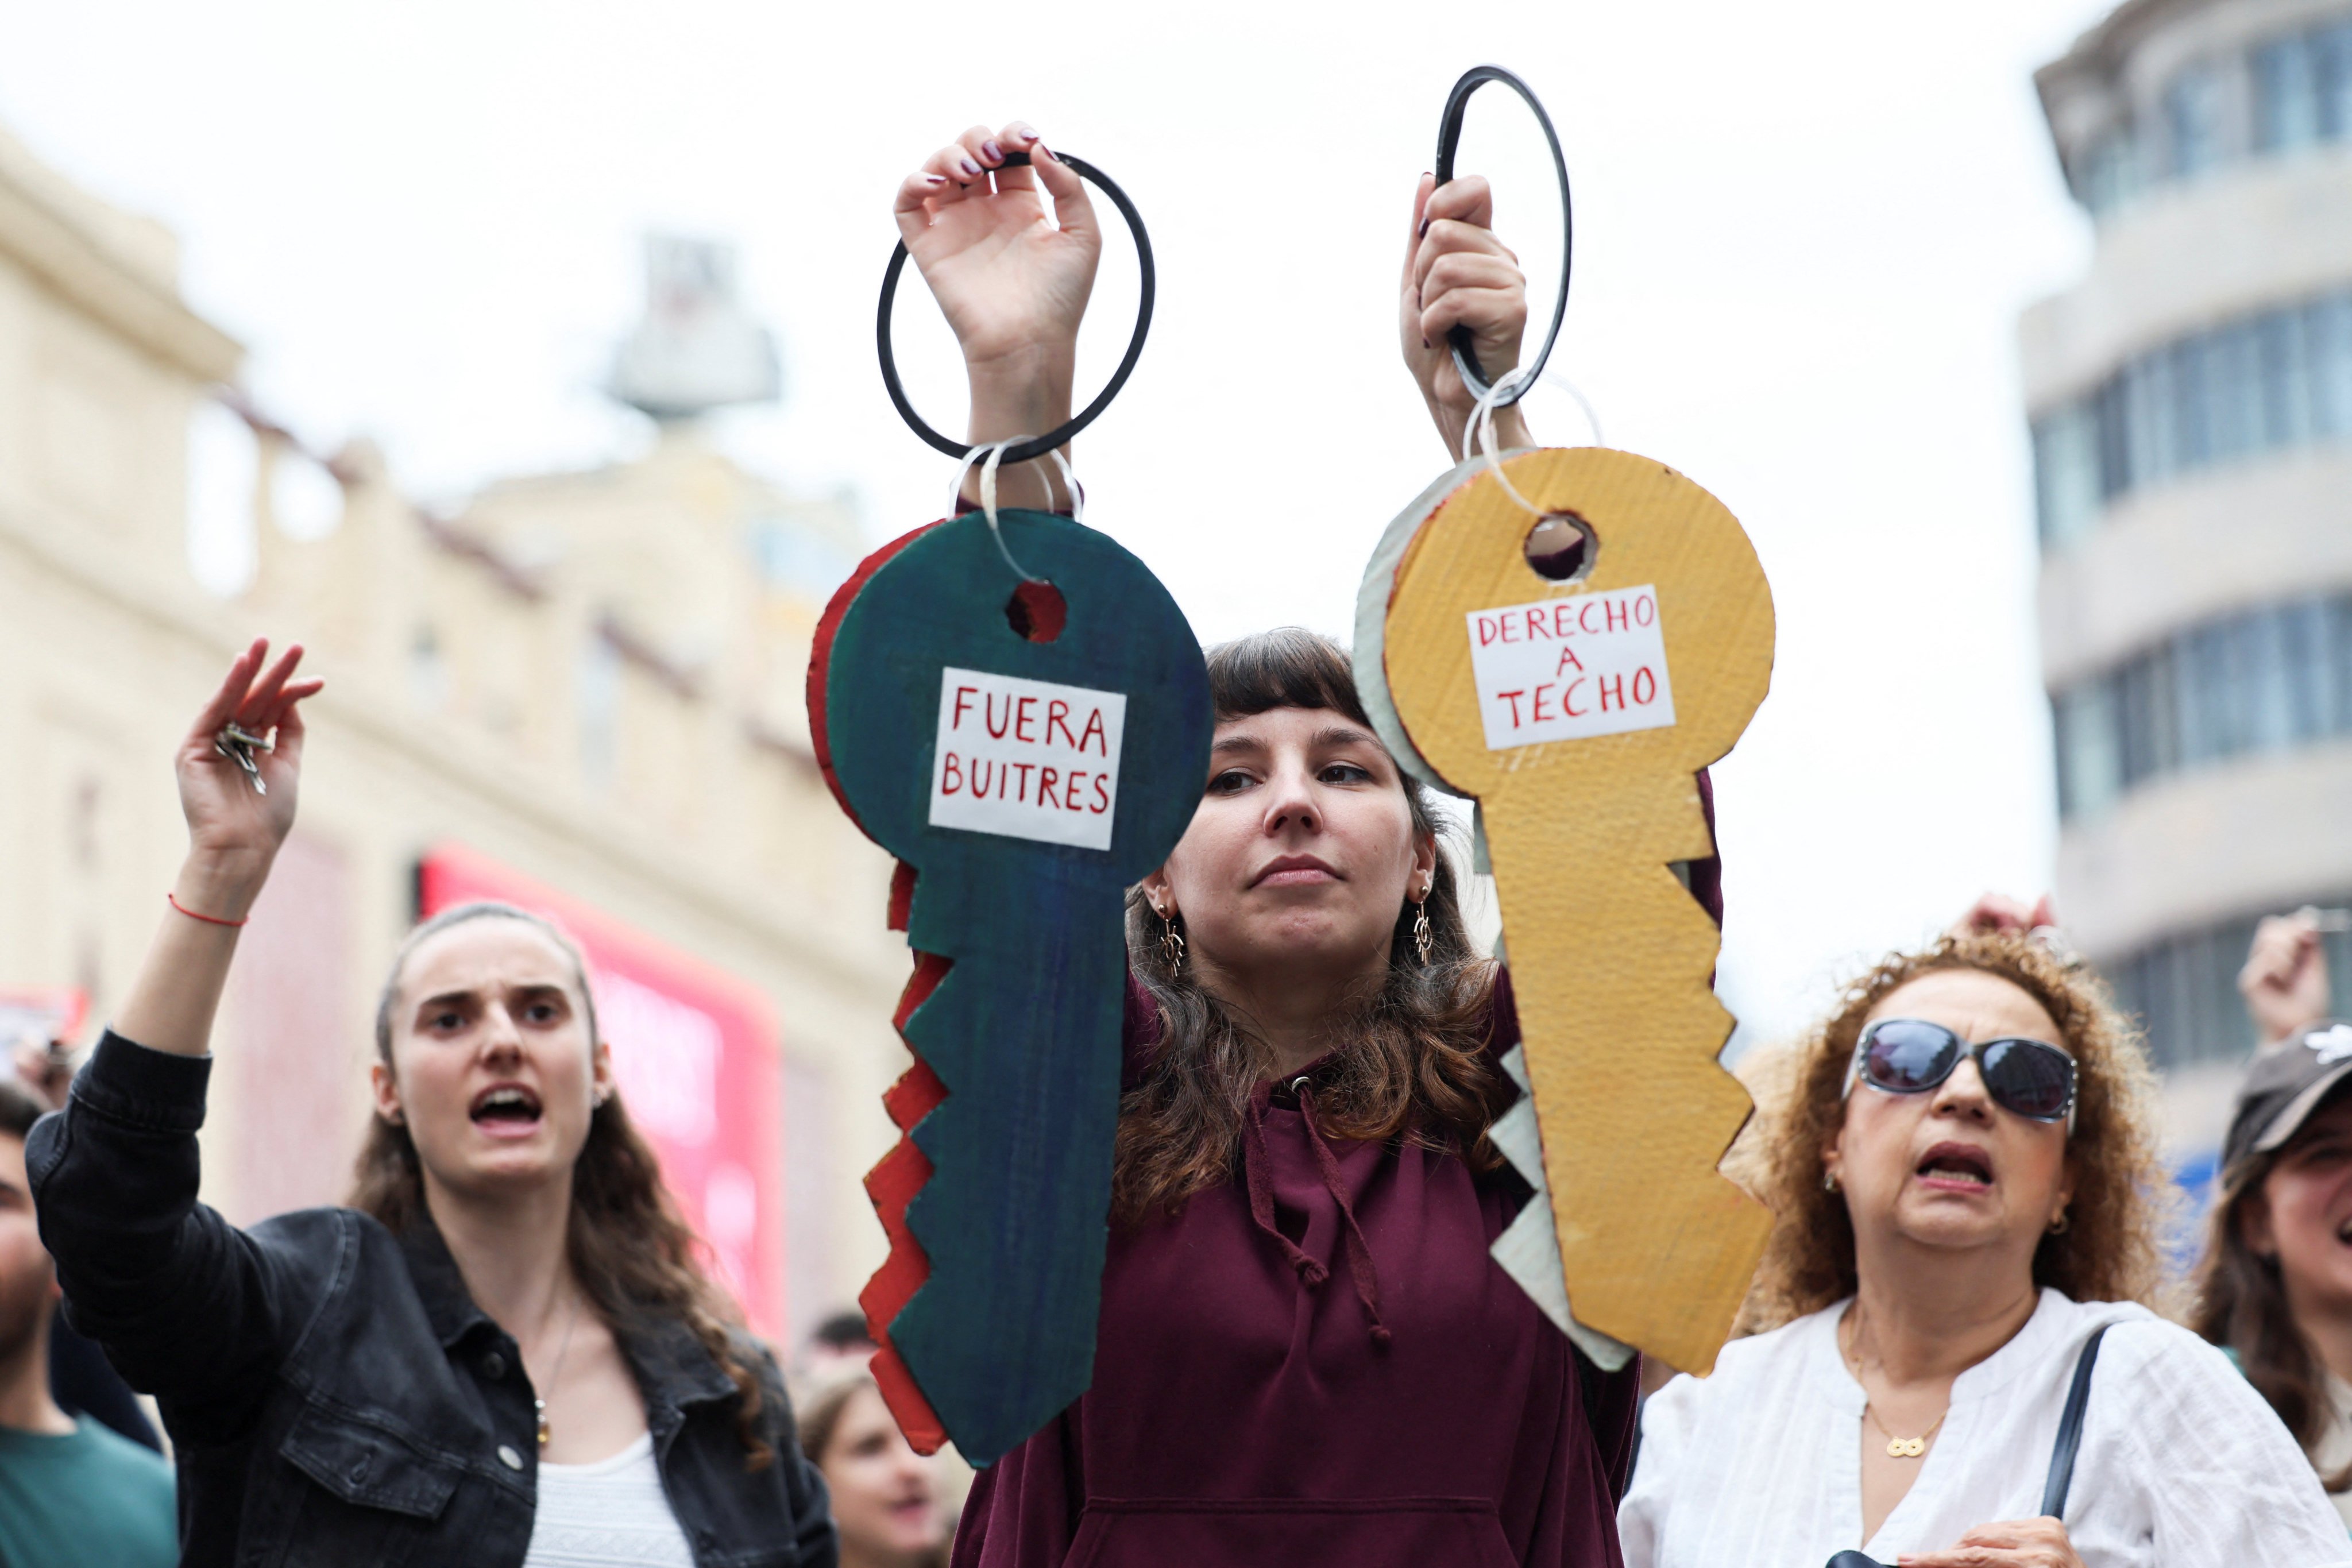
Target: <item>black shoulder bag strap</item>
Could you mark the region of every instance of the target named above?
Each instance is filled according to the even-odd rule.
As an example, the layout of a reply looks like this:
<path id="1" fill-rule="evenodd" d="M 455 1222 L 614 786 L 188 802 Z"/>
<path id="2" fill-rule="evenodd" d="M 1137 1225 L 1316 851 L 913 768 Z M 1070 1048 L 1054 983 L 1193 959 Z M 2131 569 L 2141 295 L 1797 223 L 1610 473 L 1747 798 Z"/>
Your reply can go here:
<path id="1" fill-rule="evenodd" d="M 2103 1325 L 2091 1335 L 2079 1354 L 2059 1426 L 2040 1510 L 2042 1516 L 2063 1517 L 2087 1406 L 2093 1371 L 2101 1342 L 2109 1325 Z M 1826 1568 L 1884 1568 L 1875 1561 L 1856 1549 L 1839 1552 L 1830 1559 Z"/>
<path id="2" fill-rule="evenodd" d="M 2110 1325 L 2103 1325 L 2091 1335 L 2080 1353 L 2060 1423 L 2041 1506 L 2042 1516 L 2062 1517 L 2085 1415 L 2093 1372 L 2102 1340 Z"/>

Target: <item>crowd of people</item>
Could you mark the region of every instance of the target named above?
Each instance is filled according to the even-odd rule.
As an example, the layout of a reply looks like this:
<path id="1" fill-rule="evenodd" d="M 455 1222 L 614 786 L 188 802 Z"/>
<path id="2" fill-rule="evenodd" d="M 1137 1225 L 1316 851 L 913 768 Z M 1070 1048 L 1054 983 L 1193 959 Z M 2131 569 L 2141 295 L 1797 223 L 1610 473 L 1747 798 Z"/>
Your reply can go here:
<path id="1" fill-rule="evenodd" d="M 391 960 L 376 1013 L 370 1129 L 347 1203 L 236 1227 L 197 1200 L 212 1022 L 245 920 L 298 813 L 304 736 L 299 650 L 247 649 L 191 725 L 173 759 L 190 847 L 148 956 L 69 1088 L 44 1069 L 0 1089 L 0 1561 L 9 1564 L 424 1564 L 489 1568 L 1280 1563 L 2004 1568 L 2352 1563 L 2352 1026 L 2335 1022 L 2324 951 L 2306 916 L 2265 922 L 2241 982 L 2265 1043 L 2246 1070 L 2195 1276 L 2168 1298 L 2153 1080 L 2139 1042 L 2095 973 L 2053 940 L 2049 913 L 1988 898 L 1937 942 L 1878 962 L 1780 1062 L 1731 1167 L 1771 1204 L 1776 1225 L 1736 1337 L 1706 1378 L 1588 1358 L 1488 1256 L 1531 1194 L 1487 1136 L 1518 1092 L 1498 1062 L 1518 1036 L 1509 974 L 1472 940 L 1441 816 L 1380 741 L 1338 644 L 1286 629 L 1211 650 L 1214 757 L 1192 827 L 1129 900 L 1126 1069 L 1092 1388 L 969 1487 L 907 1445 L 866 1365 L 875 1348 L 856 1315 L 829 1321 L 786 1369 L 709 1278 L 618 1092 L 579 951 L 551 921 L 507 904 L 463 905 L 420 925 Z M 1099 240 L 1083 186 L 1025 125 L 959 137 L 901 185 L 899 226 L 966 352 L 977 441 L 1059 426 Z M 1461 326 L 1490 371 L 1516 363 L 1526 297 L 1483 181 L 1423 179 L 1402 241 L 1402 348 L 1440 432 L 1458 458 L 1473 402 L 1443 344 Z M 1686 883 L 1719 921 L 1721 878 L 1703 864 Z"/>

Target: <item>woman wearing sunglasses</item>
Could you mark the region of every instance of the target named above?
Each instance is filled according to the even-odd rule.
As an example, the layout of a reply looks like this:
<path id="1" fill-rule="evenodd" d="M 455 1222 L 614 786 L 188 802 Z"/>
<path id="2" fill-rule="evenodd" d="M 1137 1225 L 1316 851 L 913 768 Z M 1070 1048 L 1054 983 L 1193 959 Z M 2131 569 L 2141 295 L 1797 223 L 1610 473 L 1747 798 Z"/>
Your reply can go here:
<path id="1" fill-rule="evenodd" d="M 2091 1568 L 2352 1563 L 2342 1525 L 2283 1426 L 2220 1353 L 2143 1305 L 2158 1279 L 2155 1198 L 2165 1180 L 2154 1152 L 2151 1080 L 2137 1043 L 2091 978 L 2023 934 L 1951 935 L 1923 952 L 1892 956 L 1860 980 L 1801 1053 L 1790 1095 L 1764 1138 L 1777 1226 L 1748 1310 L 1759 1334 L 1727 1346 L 1708 1379 L 1676 1378 L 1645 1409 L 1637 1472 L 1619 1513 L 1626 1568 L 1817 1567 L 1843 1551 L 1918 1568 Z M 2037 1517 L 2064 1399 L 2084 1342 L 2104 1328 L 2063 1518 Z"/>

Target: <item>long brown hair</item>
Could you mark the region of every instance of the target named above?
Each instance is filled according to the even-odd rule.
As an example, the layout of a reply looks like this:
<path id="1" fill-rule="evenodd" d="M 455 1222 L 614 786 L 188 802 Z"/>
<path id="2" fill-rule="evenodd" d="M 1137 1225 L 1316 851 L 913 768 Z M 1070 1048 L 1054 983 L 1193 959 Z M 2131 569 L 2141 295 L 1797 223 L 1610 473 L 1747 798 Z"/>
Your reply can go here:
<path id="1" fill-rule="evenodd" d="M 1973 969 L 2006 980 L 2030 995 L 2050 1015 L 2077 1067 L 2077 1104 L 2065 1157 L 2074 1185 L 2063 1231 L 2043 1237 L 2032 1258 L 2033 1279 L 2077 1300 L 2149 1300 L 2158 1279 L 2158 1195 L 2166 1186 L 2154 1140 L 2154 1081 L 2138 1039 L 2092 977 L 2032 938 L 2005 932 L 1948 936 L 1924 951 L 1889 955 L 1852 984 L 1831 1016 L 1800 1049 L 1786 1103 L 1773 1108 L 1761 1151 L 1766 1198 L 1777 1220 L 1741 1319 L 1742 1331 L 1762 1332 L 1853 1295 L 1857 1283 L 1853 1231 L 1844 1198 L 1824 1187 L 1823 1152 L 1834 1143 L 1844 1121 L 1845 1084 L 1862 1028 L 1878 1003 L 1923 973 Z"/>
<path id="2" fill-rule="evenodd" d="M 574 1278 L 607 1322 L 623 1329 L 670 1320 L 682 1321 L 739 1390 L 738 1430 L 754 1471 L 772 1462 L 774 1453 L 759 1431 L 762 1394 L 758 1371 L 734 1340 L 740 1315 L 697 1261 L 698 1239 L 678 1214 L 661 1182 L 656 1156 L 634 1127 L 616 1091 L 593 1110 L 586 1140 L 574 1165 L 565 1248 Z M 376 1218 L 396 1235 L 429 1215 L 419 1157 L 407 1128 L 373 1116 L 346 1204 Z M 600 1038 L 583 959 L 570 937 L 551 921 L 514 905 L 485 900 L 452 907 L 415 928 L 396 954 L 379 997 L 374 1031 L 379 1059 L 391 1069 L 395 1012 L 406 964 L 420 944 L 452 927 L 488 918 L 521 921 L 544 934 L 569 960 L 592 1050 Z"/>
<path id="3" fill-rule="evenodd" d="M 2207 1244 L 2195 1273 L 2189 1326 L 2210 1342 L 2234 1352 L 2241 1370 L 2308 1453 L 2323 1438 L 2333 1417 L 2325 1366 L 2292 1314 L 2277 1258 L 2258 1256 L 2244 1237 L 2244 1211 L 2260 1194 L 2280 1159 L 2294 1148 L 2299 1139 L 2290 1139 L 2281 1149 L 2251 1153 L 2225 1169 L 2210 1218 Z M 2331 1493 L 2352 1489 L 2352 1462 L 2332 1475 L 2322 1474 L 2323 1483 Z M 2321 1104 L 2341 1097 L 2339 1089 Z"/>
<path id="4" fill-rule="evenodd" d="M 1409 900 L 1399 910 L 1384 983 L 1334 1033 L 1349 1042 L 1318 1092 L 1318 1121 L 1332 1137 L 1372 1142 L 1405 1137 L 1457 1152 L 1482 1172 L 1501 1163 L 1485 1133 L 1515 1090 L 1484 1058 L 1496 965 L 1472 950 L 1449 858 L 1441 852 L 1423 905 L 1432 930 L 1431 961 L 1421 963 L 1412 936 L 1417 909 Z M 1126 1225 L 1177 1211 L 1192 1194 L 1230 1180 L 1237 1168 L 1251 1095 L 1276 1068 L 1265 1043 L 1201 985 L 1191 964 L 1171 969 L 1162 952 L 1161 924 L 1139 887 L 1127 900 L 1127 942 L 1131 967 L 1159 1009 L 1162 1035 L 1151 1066 L 1122 1100 L 1115 1156 L 1114 1215 Z M 1220 722 L 1282 708 L 1332 710 L 1371 731 L 1345 651 L 1328 638 L 1297 628 L 1283 628 L 1221 645 L 1207 655 L 1212 698 Z M 1413 834 L 1437 838 L 1441 826 L 1421 784 L 1403 778 Z"/>

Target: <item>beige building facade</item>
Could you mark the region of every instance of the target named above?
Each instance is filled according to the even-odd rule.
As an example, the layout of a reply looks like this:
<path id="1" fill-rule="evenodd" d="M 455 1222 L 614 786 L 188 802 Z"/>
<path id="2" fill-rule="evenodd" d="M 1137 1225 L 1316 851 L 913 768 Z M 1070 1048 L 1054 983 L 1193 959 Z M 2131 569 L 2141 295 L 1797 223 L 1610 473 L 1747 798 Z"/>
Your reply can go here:
<path id="1" fill-rule="evenodd" d="M 2128 0 L 2036 79 L 2068 185 L 2096 221 L 2095 254 L 2084 279 L 2026 312 L 2020 335 L 2037 468 L 2043 666 L 2055 719 L 2062 821 L 2057 896 L 2074 937 L 2143 1020 L 2170 1091 L 2175 1153 L 2193 1184 L 2218 1145 L 2234 1078 L 2254 1041 L 2233 986 L 2257 918 L 2302 906 L 2352 907 L 2352 6 L 2344 0 Z M 2352 984 L 2352 934 L 2330 937 L 2340 1002 Z"/>
<path id="2" fill-rule="evenodd" d="M 759 1229 L 770 1330 L 786 1334 L 851 1301 L 884 1248 L 858 1179 L 895 1135 L 877 1100 L 907 1059 L 887 1021 L 908 968 L 903 939 L 884 930 L 888 862 L 834 805 L 810 755 L 800 689 L 811 633 L 826 595 L 865 548 L 846 503 L 792 496 L 744 471 L 674 418 L 643 457 L 595 470 L 497 483 L 446 517 L 411 506 L 364 445 L 323 458 L 248 411 L 240 419 L 258 554 L 250 586 L 225 599 L 198 585 L 186 546 L 191 429 L 216 446 L 242 350 L 179 300 L 171 237 L 73 188 L 0 137 L 0 985 L 80 985 L 107 1017 L 152 933 L 184 843 L 168 758 L 194 710 L 247 637 L 303 642 L 328 689 L 312 703 L 300 824 L 243 945 L 219 1030 L 204 1196 L 239 1220 L 339 1196 L 363 1123 L 373 1014 L 383 968 L 416 914 L 420 865 L 448 850 L 503 869 L 744 993 L 772 1022 L 772 1156 L 756 1213 L 739 1194 L 728 1222 Z M 338 515 L 320 537 L 289 539 L 274 513 L 288 494 L 324 492 Z"/>

